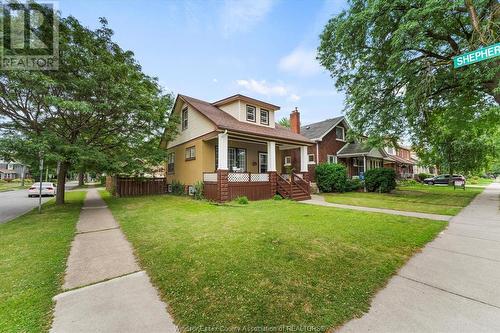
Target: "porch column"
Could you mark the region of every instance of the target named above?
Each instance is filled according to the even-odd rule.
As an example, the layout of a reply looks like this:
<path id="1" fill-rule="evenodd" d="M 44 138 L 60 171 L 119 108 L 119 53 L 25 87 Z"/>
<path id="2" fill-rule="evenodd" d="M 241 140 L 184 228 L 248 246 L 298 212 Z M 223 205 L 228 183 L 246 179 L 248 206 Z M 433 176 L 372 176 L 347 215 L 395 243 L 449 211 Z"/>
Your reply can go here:
<path id="1" fill-rule="evenodd" d="M 276 143 L 273 141 L 269 141 L 268 143 L 267 141 L 268 170 L 271 193 L 270 192 L 271 197 L 275 195 L 277 191 L 277 181 L 276 160 Z"/>
<path id="2" fill-rule="evenodd" d="M 309 181 L 308 166 L 308 155 L 307 146 L 301 146 L 300 149 L 300 171 L 303 175 L 303 177 L 305 181 Z"/>
<path id="3" fill-rule="evenodd" d="M 229 200 L 229 194 L 228 171 L 228 133 L 220 133 L 218 136 L 218 155 L 217 178 L 217 197 L 219 202 L 224 202 Z"/>
<path id="4" fill-rule="evenodd" d="M 228 134 L 226 133 L 222 133 L 218 134 L 218 165 L 217 169 L 220 170 L 228 170 Z"/>

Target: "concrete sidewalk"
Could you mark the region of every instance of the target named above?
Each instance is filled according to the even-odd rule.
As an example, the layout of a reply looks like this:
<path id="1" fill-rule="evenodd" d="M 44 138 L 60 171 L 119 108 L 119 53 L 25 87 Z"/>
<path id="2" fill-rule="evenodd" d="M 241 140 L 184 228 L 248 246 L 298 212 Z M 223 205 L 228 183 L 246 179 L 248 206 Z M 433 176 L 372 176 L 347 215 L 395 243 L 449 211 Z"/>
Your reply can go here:
<path id="1" fill-rule="evenodd" d="M 493 183 L 474 199 L 472 203 L 451 220 L 447 229 L 441 233 L 437 239 L 427 245 L 420 254 L 415 256 L 391 279 L 386 287 L 378 293 L 372 302 L 370 311 L 361 318 L 350 321 L 338 330 L 342 332 L 500 332 L 500 183 Z"/>
<path id="2" fill-rule="evenodd" d="M 403 211 L 388 209 L 368 207 L 349 205 L 332 203 L 326 202 L 323 196 L 317 195 L 311 195 L 311 200 L 298 201 L 301 203 L 331 207 L 346 209 L 379 213 L 412 217 L 423 218 L 435 220 L 446 221 L 450 221 L 452 218 L 452 216 L 426 213 L 414 212 Z"/>
<path id="3" fill-rule="evenodd" d="M 105 203 L 100 197 L 96 189 L 89 189 L 77 226 L 77 234 L 72 244 L 70 255 L 68 259 L 63 289 L 67 291 L 55 296 L 56 304 L 53 324 L 50 332 L 177 332 L 177 329 L 167 311 L 166 306 L 160 299 L 147 274 L 139 268 L 134 257 L 132 247 L 126 239 Z"/>

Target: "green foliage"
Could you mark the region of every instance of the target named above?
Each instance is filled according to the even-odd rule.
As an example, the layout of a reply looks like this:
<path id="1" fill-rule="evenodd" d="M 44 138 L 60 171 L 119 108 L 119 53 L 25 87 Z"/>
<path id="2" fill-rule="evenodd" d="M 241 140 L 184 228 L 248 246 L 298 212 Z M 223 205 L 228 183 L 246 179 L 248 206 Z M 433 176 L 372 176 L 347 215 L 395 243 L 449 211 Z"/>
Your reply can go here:
<path id="1" fill-rule="evenodd" d="M 396 174 L 393 168 L 377 168 L 369 170 L 365 173 L 365 183 L 366 189 L 370 192 L 379 192 L 388 193 L 396 188 Z"/>
<path id="2" fill-rule="evenodd" d="M 348 182 L 347 171 L 345 166 L 336 163 L 332 164 L 328 163 L 322 163 L 317 165 L 315 169 L 316 178 L 316 182 L 320 191 L 325 192 L 345 192 L 348 188 Z"/>
<path id="3" fill-rule="evenodd" d="M 419 184 L 415 179 L 403 179 L 405 180 L 401 180 L 397 181 L 397 185 L 400 186 L 415 186 Z"/>
<path id="4" fill-rule="evenodd" d="M 197 200 L 201 200 L 204 198 L 203 194 L 203 190 L 204 186 L 203 182 L 199 181 L 194 184 L 194 198 Z"/>
<path id="5" fill-rule="evenodd" d="M 346 191 L 356 191 L 363 188 L 364 186 L 364 182 L 359 179 L 348 179 L 348 183 L 346 189 Z"/>
<path id="6" fill-rule="evenodd" d="M 417 176 L 419 181 L 423 181 L 424 179 L 433 177 L 433 175 L 426 173 L 419 173 Z"/>
<path id="7" fill-rule="evenodd" d="M 247 205 L 249 202 L 248 198 L 245 196 L 239 196 L 241 197 L 237 197 L 235 200 L 238 204 L 245 205 Z"/>
<path id="8" fill-rule="evenodd" d="M 336 87 L 346 93 L 347 115 L 357 135 L 367 135 L 371 144 L 382 144 L 388 139 L 395 142 L 402 137 L 408 136 L 424 161 L 440 165 L 450 172 L 466 172 L 485 168 L 500 150 L 500 143 L 494 140 L 500 125 L 499 107 L 500 99 L 500 57 L 457 69 L 452 66 L 452 57 L 499 41 L 500 23 L 498 19 L 498 1 L 445 1 L 437 0 L 419 1 L 351 0 L 347 9 L 330 19 L 323 31 L 318 52 L 318 59 L 335 80 Z"/>
<path id="9" fill-rule="evenodd" d="M 283 200 L 283 197 L 280 195 L 277 194 L 273 196 L 273 200 L 279 200 L 277 201 L 282 200 Z"/>
<path id="10" fill-rule="evenodd" d="M 173 180 L 171 185 L 172 189 L 172 194 L 177 195 L 184 195 L 185 193 L 185 184 L 181 183 L 180 181 L 174 180 Z"/>
<path id="11" fill-rule="evenodd" d="M 284 117 L 282 118 L 278 121 L 278 124 L 284 127 L 289 128 L 290 128 L 290 122 L 289 118 Z"/>

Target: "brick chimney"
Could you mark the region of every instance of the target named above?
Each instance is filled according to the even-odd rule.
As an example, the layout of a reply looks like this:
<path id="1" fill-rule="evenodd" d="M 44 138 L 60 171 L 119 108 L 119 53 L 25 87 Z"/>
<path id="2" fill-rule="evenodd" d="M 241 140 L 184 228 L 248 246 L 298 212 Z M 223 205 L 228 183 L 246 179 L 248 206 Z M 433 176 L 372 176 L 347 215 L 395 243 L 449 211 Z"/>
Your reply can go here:
<path id="1" fill-rule="evenodd" d="M 291 131 L 295 133 L 300 134 L 300 114 L 296 106 L 295 110 L 292 111 L 290 115 L 290 127 Z"/>

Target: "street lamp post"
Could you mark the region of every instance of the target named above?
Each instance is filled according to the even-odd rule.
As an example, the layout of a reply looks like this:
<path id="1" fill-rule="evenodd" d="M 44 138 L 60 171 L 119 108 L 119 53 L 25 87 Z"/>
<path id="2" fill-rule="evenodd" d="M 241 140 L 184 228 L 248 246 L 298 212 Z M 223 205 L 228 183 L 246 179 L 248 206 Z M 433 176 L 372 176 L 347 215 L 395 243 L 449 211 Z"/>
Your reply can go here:
<path id="1" fill-rule="evenodd" d="M 43 151 L 40 151 L 39 155 L 40 163 L 39 167 L 40 175 L 39 194 L 39 199 L 38 212 L 41 213 L 42 195 L 42 191 L 43 173 Z"/>

